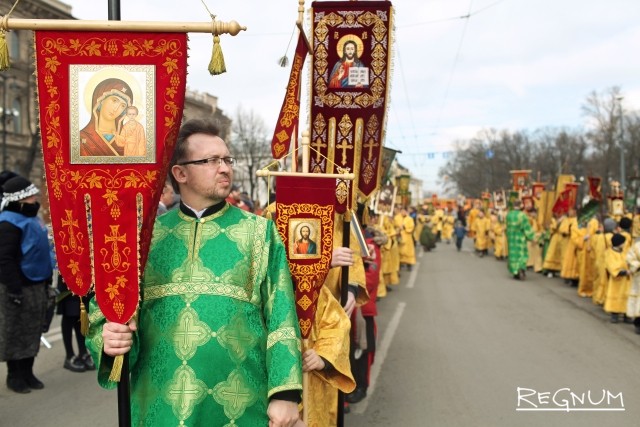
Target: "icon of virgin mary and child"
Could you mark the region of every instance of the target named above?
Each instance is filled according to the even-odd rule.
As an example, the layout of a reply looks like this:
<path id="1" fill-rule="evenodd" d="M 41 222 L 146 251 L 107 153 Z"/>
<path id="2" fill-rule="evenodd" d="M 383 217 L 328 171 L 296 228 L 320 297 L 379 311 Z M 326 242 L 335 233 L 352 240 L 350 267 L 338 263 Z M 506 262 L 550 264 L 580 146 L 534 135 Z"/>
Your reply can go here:
<path id="1" fill-rule="evenodd" d="M 129 84 L 119 78 L 107 78 L 96 85 L 93 92 L 91 104 L 92 108 L 90 121 L 80 132 L 80 156 L 145 156 L 146 141 L 144 128 L 136 119 L 139 110 L 133 104 L 133 93 Z"/>

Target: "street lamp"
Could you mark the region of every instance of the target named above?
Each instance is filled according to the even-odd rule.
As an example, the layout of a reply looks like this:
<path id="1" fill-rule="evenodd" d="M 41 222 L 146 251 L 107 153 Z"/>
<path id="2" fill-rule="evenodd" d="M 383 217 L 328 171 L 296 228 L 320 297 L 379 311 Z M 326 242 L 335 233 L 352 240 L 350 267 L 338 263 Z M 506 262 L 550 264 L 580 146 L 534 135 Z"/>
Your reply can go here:
<path id="1" fill-rule="evenodd" d="M 624 127 L 623 126 L 623 116 L 622 103 L 623 97 L 619 95 L 617 98 L 619 110 L 619 127 L 620 125 L 619 134 L 620 158 L 620 179 L 621 189 L 624 191 L 626 187 L 626 177 L 624 153 L 623 136 Z"/>

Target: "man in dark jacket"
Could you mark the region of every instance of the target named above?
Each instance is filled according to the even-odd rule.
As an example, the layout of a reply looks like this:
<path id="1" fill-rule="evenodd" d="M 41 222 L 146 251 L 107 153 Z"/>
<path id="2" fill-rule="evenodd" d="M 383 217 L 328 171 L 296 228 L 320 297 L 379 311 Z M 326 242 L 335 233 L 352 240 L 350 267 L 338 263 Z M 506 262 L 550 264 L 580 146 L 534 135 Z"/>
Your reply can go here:
<path id="1" fill-rule="evenodd" d="M 24 177 L 16 176 L 2 183 L 2 201 L 0 205 L 0 290 L 0 301 L 7 309 L 0 312 L 0 361 L 6 361 L 8 370 L 7 387 L 16 393 L 28 393 L 33 389 L 42 389 L 45 385 L 33 375 L 34 359 L 38 352 L 48 302 L 47 285 L 51 282 L 52 267 L 50 250 L 46 228 L 37 215 L 40 206 L 36 199 L 39 190 Z"/>

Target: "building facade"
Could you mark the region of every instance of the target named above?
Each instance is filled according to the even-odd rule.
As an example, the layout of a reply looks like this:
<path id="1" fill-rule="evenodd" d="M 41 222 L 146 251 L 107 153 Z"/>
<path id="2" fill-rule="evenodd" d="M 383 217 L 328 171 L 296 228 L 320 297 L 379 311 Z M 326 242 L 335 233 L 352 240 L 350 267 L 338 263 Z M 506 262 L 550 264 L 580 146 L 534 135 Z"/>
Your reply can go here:
<path id="1" fill-rule="evenodd" d="M 44 191 L 45 185 L 42 156 L 41 139 L 38 123 L 38 113 L 34 53 L 34 38 L 32 30 L 9 30 L 6 35 L 11 65 L 9 69 L 0 73 L 0 151 L 1 170 L 10 170 L 27 177 Z M 184 119 L 200 118 L 214 121 L 219 128 L 224 139 L 228 139 L 231 132 L 231 121 L 218 107 L 218 98 L 212 95 L 195 91 L 187 90 L 184 109 Z M 71 6 L 57 0 L 21 0 L 11 14 L 11 18 L 24 19 L 74 19 Z M 0 0 L 0 13 L 7 13 L 11 8 L 16 0 Z M 42 197 L 43 216 L 48 220 L 48 210 L 47 197 Z"/>

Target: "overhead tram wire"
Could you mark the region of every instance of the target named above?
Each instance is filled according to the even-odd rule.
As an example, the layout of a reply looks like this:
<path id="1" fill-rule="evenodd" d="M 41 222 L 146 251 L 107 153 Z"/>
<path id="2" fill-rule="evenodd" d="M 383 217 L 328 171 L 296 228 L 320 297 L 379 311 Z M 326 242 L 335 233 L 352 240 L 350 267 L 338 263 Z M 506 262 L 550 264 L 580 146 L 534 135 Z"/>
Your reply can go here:
<path id="1" fill-rule="evenodd" d="M 461 50 L 466 33 L 469 21 L 469 18 L 485 11 L 505 1 L 506 0 L 499 0 L 482 8 L 472 11 L 471 12 L 473 0 L 470 0 L 469 7 L 469 11 L 466 15 L 430 21 L 402 26 L 398 26 L 398 28 L 405 28 L 435 23 L 461 19 L 465 19 L 465 23 L 460 41 L 457 48 L 456 53 L 445 91 L 443 101 L 436 122 L 435 129 L 437 130 L 439 126 L 449 93 L 454 74 L 459 60 Z"/>
<path id="2" fill-rule="evenodd" d="M 408 95 L 407 86 L 401 59 L 400 50 L 396 40 L 395 52 L 396 51 L 398 63 L 400 69 L 400 73 L 404 92 L 409 114 L 409 118 L 413 133 L 414 142 L 417 143 L 417 134 L 413 117 L 412 111 L 412 107 L 410 103 L 410 99 Z"/>
<path id="3" fill-rule="evenodd" d="M 469 12 L 464 18 L 466 19 L 465 22 L 460 40 L 458 45 L 449 77 L 446 87 L 442 103 L 437 118 L 435 125 L 436 131 L 439 127 L 442 116 L 448 97 L 451 85 L 459 59 L 461 50 L 465 37 L 468 26 L 473 0 L 470 0 L 469 7 Z"/>
<path id="4" fill-rule="evenodd" d="M 482 8 L 476 10 L 465 15 L 439 19 L 428 21 L 404 25 L 397 25 L 397 28 L 409 28 L 413 27 L 426 25 L 463 19 L 467 19 L 478 14 L 483 12 L 505 1 L 506 0 L 499 0 Z"/>

